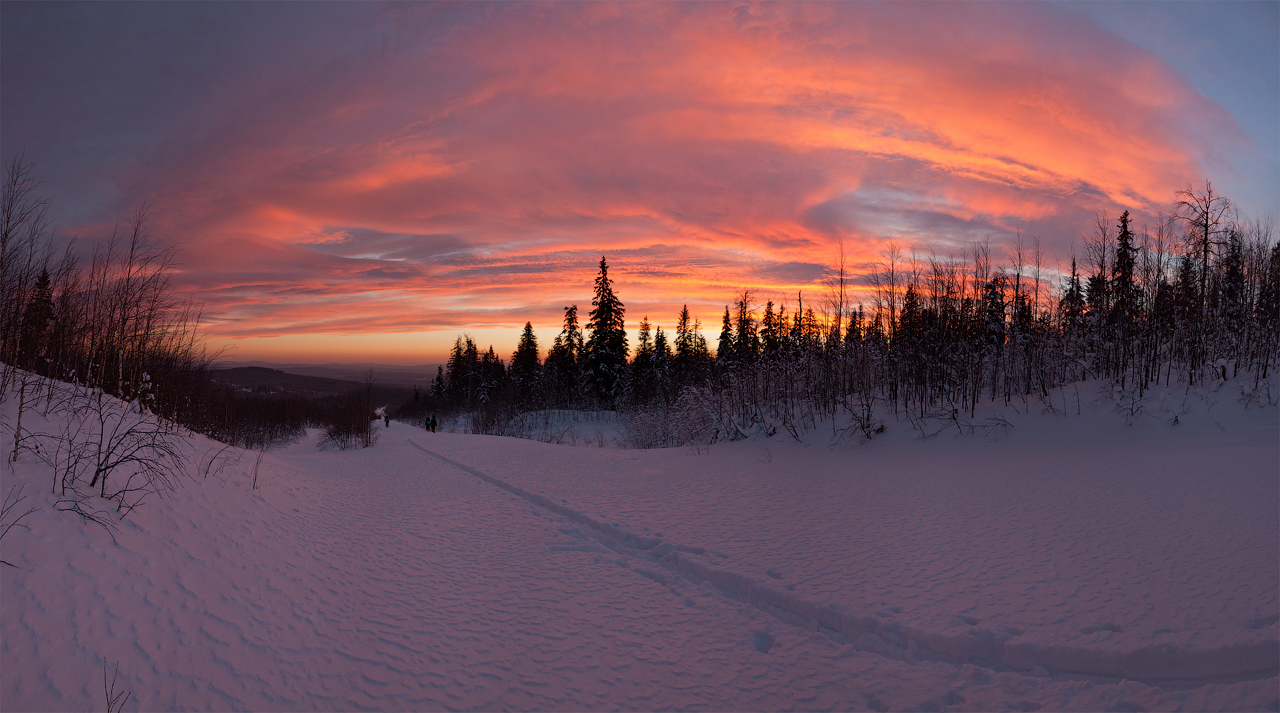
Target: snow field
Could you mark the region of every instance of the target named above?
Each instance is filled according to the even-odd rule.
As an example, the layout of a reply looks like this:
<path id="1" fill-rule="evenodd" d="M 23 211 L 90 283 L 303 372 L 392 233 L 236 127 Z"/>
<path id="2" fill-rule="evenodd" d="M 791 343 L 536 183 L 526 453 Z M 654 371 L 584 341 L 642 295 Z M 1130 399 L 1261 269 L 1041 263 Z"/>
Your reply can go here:
<path id="1" fill-rule="evenodd" d="M 571 495 L 585 521 L 678 572 L 712 580 L 724 589 L 878 652 L 917 646 L 945 658 L 1032 669 L 1150 680 L 1205 679 L 1274 672 L 1280 663 L 1277 552 L 1279 504 L 1276 411 L 1247 411 L 1217 398 L 1203 417 L 1183 415 L 1183 425 L 1172 428 L 1154 416 L 1129 428 L 1109 413 L 1070 419 L 1004 413 L 1015 425 L 1006 438 L 920 441 L 900 438 L 853 449 L 809 449 L 783 443 L 719 445 L 715 459 L 675 451 L 587 451 L 577 469 L 562 468 L 541 456 L 545 445 L 528 443 L 498 450 L 468 439 L 464 458 L 519 487 L 538 489 L 541 498 Z M 715 554 L 710 558 L 687 554 L 690 545 Z M 637 524 L 621 534 L 615 521 Z M 676 542 L 686 550 L 663 555 Z"/>
<path id="2" fill-rule="evenodd" d="M 834 450 L 773 441 L 714 445 L 709 454 L 567 447 L 501 438 L 430 433 L 394 423 L 374 449 L 319 453 L 310 441 L 264 458 L 261 491 L 248 489 L 254 453 L 139 509 L 111 537 L 52 508 L 44 466 L 28 456 L 1 472 L 4 489 L 20 481 L 41 510 L 4 539 L 0 583 L 0 705 L 5 711 L 103 708 L 102 666 L 118 664 L 131 709 L 634 710 L 1253 710 L 1280 709 L 1276 673 L 1278 559 L 1277 413 L 1233 411 L 1220 405 L 1171 429 L 1154 419 L 1127 429 L 1108 412 L 1065 418 L 1026 416 L 1001 440 L 936 438 L 925 442 L 894 426 L 881 442 Z M 199 437 L 187 439 L 193 464 L 219 446 Z M 1099 676 L 1086 667 L 1131 667 Z"/>

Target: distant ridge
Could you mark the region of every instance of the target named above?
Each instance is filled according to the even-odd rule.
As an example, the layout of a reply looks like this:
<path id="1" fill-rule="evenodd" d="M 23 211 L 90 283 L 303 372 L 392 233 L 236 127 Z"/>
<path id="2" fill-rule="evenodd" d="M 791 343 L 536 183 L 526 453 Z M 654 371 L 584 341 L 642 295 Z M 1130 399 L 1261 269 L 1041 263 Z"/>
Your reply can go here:
<path id="1" fill-rule="evenodd" d="M 436 374 L 438 364 L 410 365 L 395 365 L 376 363 L 327 363 L 323 364 L 275 363 L 252 360 L 248 361 L 230 361 L 214 362 L 213 370 L 229 370 L 249 367 L 264 368 L 299 376 L 363 383 L 371 369 L 377 384 L 383 386 L 427 387 Z"/>
<path id="2" fill-rule="evenodd" d="M 237 367 L 214 370 L 211 375 L 214 381 L 247 390 L 266 393 L 285 392 L 307 395 L 320 395 L 343 394 L 358 389 L 362 384 L 353 380 L 336 379 L 287 373 L 283 371 L 261 366 L 239 366 Z"/>

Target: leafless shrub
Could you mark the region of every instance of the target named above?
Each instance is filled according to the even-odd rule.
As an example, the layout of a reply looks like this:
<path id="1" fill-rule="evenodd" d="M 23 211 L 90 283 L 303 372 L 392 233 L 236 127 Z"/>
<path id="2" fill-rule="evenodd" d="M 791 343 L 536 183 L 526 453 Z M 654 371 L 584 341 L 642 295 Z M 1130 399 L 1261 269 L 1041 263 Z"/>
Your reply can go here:
<path id="1" fill-rule="evenodd" d="M 117 511 L 127 514 L 149 496 L 175 489 L 184 472 L 185 464 L 179 453 L 179 435 L 176 424 L 149 414 L 139 400 L 127 403 L 107 395 L 100 389 L 76 389 L 66 406 L 67 441 L 81 446 L 72 448 L 73 459 L 69 463 L 73 485 L 78 486 L 87 478 L 87 487 L 105 500 L 115 502 Z M 70 492 L 79 492 L 74 486 Z"/>
<path id="2" fill-rule="evenodd" d="M 993 416 L 980 419 L 965 416 L 964 412 L 957 408 L 934 410 L 921 417 L 915 417 L 913 424 L 925 440 L 951 430 L 955 431 L 955 437 L 992 436 L 1003 435 L 1014 426 L 1004 418 L 999 416 Z"/>
<path id="3" fill-rule="evenodd" d="M 335 448 L 342 450 L 371 447 L 378 441 L 378 431 L 372 427 L 374 419 L 373 406 L 364 393 L 353 392 L 326 416 L 324 435 L 320 444 L 321 448 Z"/>
<path id="4" fill-rule="evenodd" d="M 31 529 L 21 521 L 39 510 L 34 507 L 29 507 L 19 514 L 17 511 L 20 503 L 27 498 L 22 495 L 23 485 L 17 485 L 10 488 L 3 502 L 0 506 L 0 541 L 14 527 L 21 527 L 27 530 Z M 0 560 L 1 563 L 11 566 L 16 566 L 4 560 Z"/>
<path id="5" fill-rule="evenodd" d="M 251 474 L 251 486 L 252 490 L 259 490 L 259 477 L 260 467 L 265 454 L 265 447 L 259 449 Z"/>
<path id="6" fill-rule="evenodd" d="M 992 436 L 1003 436 L 1014 426 L 1003 417 L 993 416 L 977 421 L 971 421 L 964 424 L 964 433 L 971 436 L 975 435 Z"/>
<path id="7" fill-rule="evenodd" d="M 944 432 L 951 425 L 950 421 L 953 417 L 952 413 L 956 409 L 946 409 L 917 414 L 909 410 L 906 415 L 909 423 L 919 434 L 921 440 L 929 440 Z"/>
<path id="8" fill-rule="evenodd" d="M 107 713 L 119 713 L 131 695 L 131 691 L 121 691 L 117 693 L 115 689 L 118 675 L 118 662 L 117 662 L 110 682 L 108 685 L 106 664 L 104 661 L 103 668 L 103 672 L 104 694 Z"/>
<path id="9" fill-rule="evenodd" d="M 93 504 L 91 499 L 84 493 L 72 490 L 69 495 L 55 501 L 55 508 L 61 512 L 69 512 L 79 517 L 83 522 L 96 525 L 104 529 L 115 543 L 115 533 L 119 532 L 119 528 L 112 516 L 112 512 L 97 507 Z"/>
<path id="10" fill-rule="evenodd" d="M 238 462 L 241 452 L 232 450 L 232 446 L 225 445 L 217 449 L 210 449 L 200 460 L 198 471 L 202 479 L 206 479 L 211 475 L 217 477 L 233 459 Z"/>
<path id="11" fill-rule="evenodd" d="M 52 491 L 58 498 L 54 506 L 61 511 L 71 512 L 112 532 L 116 529 L 108 510 L 92 501 L 105 504 L 122 518 L 152 495 L 161 495 L 176 488 L 186 471 L 181 452 L 181 433 L 176 424 L 148 412 L 138 399 L 129 404 L 105 393 L 100 389 L 71 384 L 58 384 L 48 412 L 58 429 L 53 433 L 28 432 L 21 443 L 49 466 L 53 473 Z"/>
<path id="12" fill-rule="evenodd" d="M 1131 427 L 1145 411 L 1145 400 L 1136 388 L 1125 389 L 1117 385 L 1113 393 L 1114 410 L 1124 418 L 1125 425 Z"/>
<path id="13" fill-rule="evenodd" d="M 1171 417 L 1165 421 L 1170 428 L 1179 425 L 1181 418 L 1191 412 L 1188 398 L 1184 398 L 1181 402 L 1172 409 L 1173 413 Z"/>
<path id="14" fill-rule="evenodd" d="M 859 443 L 865 443 L 886 430 L 886 426 L 875 414 L 876 405 L 878 400 L 875 395 L 865 391 L 860 391 L 842 400 L 841 404 L 850 420 L 850 426 L 836 430 L 838 439 L 847 440 L 856 435 Z"/>

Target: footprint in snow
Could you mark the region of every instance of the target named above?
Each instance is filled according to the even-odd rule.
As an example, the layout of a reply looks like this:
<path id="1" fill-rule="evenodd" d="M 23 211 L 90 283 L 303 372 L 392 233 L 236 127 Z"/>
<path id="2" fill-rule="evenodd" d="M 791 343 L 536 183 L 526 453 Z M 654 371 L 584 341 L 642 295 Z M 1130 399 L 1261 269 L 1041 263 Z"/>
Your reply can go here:
<path id="1" fill-rule="evenodd" d="M 1110 622 L 1102 623 L 1095 626 L 1085 627 L 1080 630 L 1082 634 L 1091 634 L 1097 632 L 1108 632 L 1123 633 L 1124 629 L 1121 625 Z"/>
<path id="2" fill-rule="evenodd" d="M 773 635 L 765 631 L 757 631 L 752 634 L 752 643 L 756 650 L 762 653 L 768 653 L 771 648 L 776 644 L 776 640 Z"/>
<path id="3" fill-rule="evenodd" d="M 1257 629 L 1266 628 L 1277 623 L 1280 619 L 1280 615 L 1274 614 L 1269 615 L 1252 619 L 1246 621 L 1245 626 L 1250 629 Z"/>

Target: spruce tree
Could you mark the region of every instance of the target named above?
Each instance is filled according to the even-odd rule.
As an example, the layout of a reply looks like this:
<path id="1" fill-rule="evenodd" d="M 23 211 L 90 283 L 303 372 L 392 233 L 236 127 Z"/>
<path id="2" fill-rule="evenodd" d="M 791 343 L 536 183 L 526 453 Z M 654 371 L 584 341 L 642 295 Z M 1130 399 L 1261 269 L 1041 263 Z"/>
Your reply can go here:
<path id="1" fill-rule="evenodd" d="M 27 305 L 23 316 L 20 339 L 20 361 L 28 369 L 42 372 L 40 360 L 45 348 L 45 344 L 54 313 L 53 294 L 48 270 L 43 268 L 36 282 L 34 293 Z"/>
<path id="2" fill-rule="evenodd" d="M 1228 232 L 1224 250 L 1220 262 L 1221 283 L 1218 310 L 1219 316 L 1228 332 L 1235 333 L 1239 331 L 1245 315 L 1245 297 L 1246 287 L 1243 269 L 1244 255 L 1243 238 L 1239 230 L 1233 226 Z"/>
<path id="3" fill-rule="evenodd" d="M 914 350 L 923 336 L 923 306 L 914 285 L 908 285 L 907 291 L 904 297 L 903 304 L 898 315 L 898 326 L 894 333 L 896 342 L 892 346 L 895 351 L 906 353 Z"/>
<path id="4" fill-rule="evenodd" d="M 650 387 L 650 396 L 663 400 L 669 403 L 678 392 L 672 378 L 673 355 L 670 348 L 667 337 L 662 328 L 658 327 L 655 332 L 651 368 L 652 379 Z"/>
<path id="5" fill-rule="evenodd" d="M 1104 318 L 1109 311 L 1110 291 L 1107 278 L 1098 272 L 1088 277 L 1085 289 L 1085 298 L 1090 318 L 1096 323 Z"/>
<path id="6" fill-rule="evenodd" d="M 1006 307 L 1004 290 L 1005 280 L 1003 274 L 997 274 L 986 283 L 983 292 L 984 303 L 983 316 L 983 328 L 985 340 L 988 344 L 995 347 L 998 351 L 1005 341 L 1005 313 Z"/>
<path id="7" fill-rule="evenodd" d="M 504 362 L 499 358 L 491 345 L 481 359 L 479 367 L 479 376 L 476 399 L 480 403 L 488 403 L 501 401 L 505 391 L 506 381 L 506 371 Z"/>
<path id="8" fill-rule="evenodd" d="M 745 363 L 754 363 L 759 352 L 759 339 L 755 322 L 751 313 L 752 303 L 752 292 L 744 289 L 740 294 L 738 299 L 735 303 L 736 319 L 733 350 L 738 361 Z"/>
<path id="9" fill-rule="evenodd" d="M 577 305 L 564 307 L 564 325 L 562 331 L 555 339 L 545 363 L 545 378 L 550 392 L 548 396 L 555 407 L 564 408 L 577 406 L 580 392 L 580 370 L 583 348 L 583 337 L 578 324 Z"/>
<path id="10" fill-rule="evenodd" d="M 844 347 L 846 352 L 850 352 L 857 347 L 863 336 L 864 327 L 863 329 L 864 316 L 862 304 L 858 304 L 857 309 L 851 311 L 849 322 L 844 335 Z"/>
<path id="11" fill-rule="evenodd" d="M 734 340 L 733 327 L 728 306 L 726 305 L 723 317 L 722 326 L 722 330 L 719 336 L 716 358 L 718 364 L 726 366 L 731 364 L 736 361 L 734 353 Z"/>
<path id="12" fill-rule="evenodd" d="M 1263 327 L 1273 332 L 1277 331 L 1280 326 L 1280 243 L 1276 243 L 1271 249 L 1263 279 L 1260 288 L 1256 309 L 1259 319 Z"/>
<path id="13" fill-rule="evenodd" d="M 1137 311 L 1137 288 L 1134 277 L 1136 248 L 1133 244 L 1133 236 L 1129 223 L 1129 214 L 1127 210 L 1120 216 L 1115 257 L 1113 261 L 1111 288 L 1112 302 L 1110 319 L 1121 328 L 1123 333 L 1127 333 L 1128 328 Z"/>
<path id="14" fill-rule="evenodd" d="M 654 347 L 651 336 L 651 325 L 646 315 L 641 321 L 639 326 L 637 347 L 634 359 L 634 363 L 638 364 L 646 360 L 651 357 L 654 351 Z"/>
<path id="15" fill-rule="evenodd" d="M 470 337 L 465 335 L 456 339 L 447 366 L 446 394 L 451 405 L 463 408 L 473 408 L 479 395 L 482 379 L 480 359 L 477 347 Z"/>
<path id="16" fill-rule="evenodd" d="M 657 327 L 654 338 L 653 353 L 655 361 L 664 360 L 670 360 L 673 356 L 666 335 L 661 327 Z"/>
<path id="17" fill-rule="evenodd" d="M 1061 326 L 1067 330 L 1075 330 L 1082 322 L 1085 305 L 1084 291 L 1081 283 L 1076 261 L 1073 256 L 1071 263 L 1071 273 L 1064 286 L 1062 299 L 1060 301 Z"/>
<path id="18" fill-rule="evenodd" d="M 673 368 L 677 394 L 684 385 L 700 382 L 705 377 L 711 361 L 706 341 L 700 330 L 700 322 L 692 319 L 686 304 L 684 305 L 678 318 Z"/>
<path id="19" fill-rule="evenodd" d="M 595 281 L 595 294 L 592 302 L 593 308 L 587 326 L 591 333 L 584 346 L 583 370 L 590 396 L 601 406 L 612 407 L 617 397 L 617 391 L 623 384 L 627 366 L 628 342 L 624 327 L 624 305 L 613 292 L 606 259 L 602 256 L 600 263 L 600 272 Z"/>
<path id="20" fill-rule="evenodd" d="M 686 303 L 683 307 L 678 318 L 675 344 L 676 354 L 677 357 L 687 357 L 692 354 L 693 344 L 693 332 L 691 323 L 691 319 Z"/>
<path id="21" fill-rule="evenodd" d="M 770 299 L 766 304 L 765 312 L 763 316 L 760 337 L 763 355 L 767 357 L 775 353 L 780 347 L 780 335 L 781 331 L 778 317 L 773 308 L 774 302 Z"/>
<path id="22" fill-rule="evenodd" d="M 641 321 L 639 327 L 636 351 L 631 365 L 629 390 L 631 398 L 634 402 L 643 404 L 648 401 L 652 390 L 654 347 L 651 336 L 651 326 L 646 315 Z"/>
<path id="23" fill-rule="evenodd" d="M 518 403 L 527 409 L 535 406 L 537 388 L 540 372 L 537 341 L 530 322 L 527 321 L 511 361 L 509 375 Z"/>
<path id="24" fill-rule="evenodd" d="M 446 392 L 446 385 L 443 365 L 438 365 L 437 374 L 431 385 L 430 394 L 430 398 L 437 403 L 441 402 L 445 398 Z"/>
<path id="25" fill-rule="evenodd" d="M 815 349 L 819 346 L 822 335 L 821 323 L 812 307 L 805 309 L 803 315 L 797 315 L 800 328 L 801 342 L 805 349 L 811 351 Z"/>
<path id="26" fill-rule="evenodd" d="M 455 339 L 455 343 L 451 351 L 447 366 L 446 394 L 451 406 L 465 406 L 466 398 L 467 366 L 462 337 L 460 336 Z"/>

